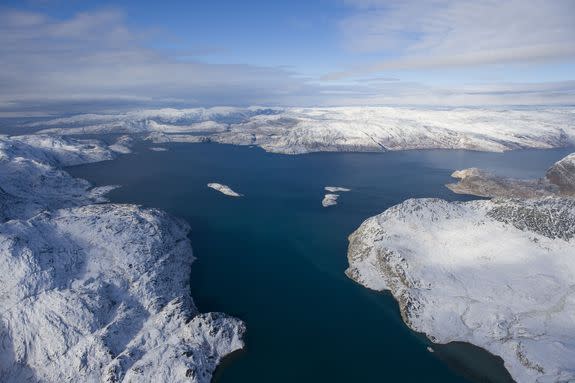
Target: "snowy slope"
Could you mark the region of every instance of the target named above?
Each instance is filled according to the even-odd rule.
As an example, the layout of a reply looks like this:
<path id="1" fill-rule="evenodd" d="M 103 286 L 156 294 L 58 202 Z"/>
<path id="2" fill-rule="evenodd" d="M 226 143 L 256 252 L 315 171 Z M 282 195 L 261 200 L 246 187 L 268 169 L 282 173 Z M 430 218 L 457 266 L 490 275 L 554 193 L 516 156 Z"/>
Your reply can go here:
<path id="1" fill-rule="evenodd" d="M 1 137 L 0 144 L 0 381 L 5 382 L 186 382 L 210 382 L 213 371 L 222 357 L 242 346 L 243 322 L 218 313 L 199 314 L 189 293 L 189 273 L 193 258 L 186 224 L 154 209 L 145 209 L 132 205 L 100 204 L 108 187 L 92 189 L 86 181 L 75 179 L 59 168 L 63 166 L 112 159 L 114 151 L 127 152 L 130 139 L 122 138 L 111 148 L 97 141 L 74 140 L 47 136 Z"/>
<path id="2" fill-rule="evenodd" d="M 516 110 L 510 109 L 456 109 L 444 110 L 380 107 L 303 108 L 219 108 L 145 110 L 115 115 L 82 115 L 42 122 L 34 125 L 47 127 L 49 133 L 68 134 L 119 132 L 137 134 L 151 134 L 150 138 L 159 142 L 173 141 L 190 142 L 208 141 L 242 145 L 257 145 L 271 152 L 293 154 L 323 151 L 373 151 L 438 148 L 490 151 L 502 151 L 523 148 L 542 148 L 561 147 L 575 144 L 575 111 L 569 108 Z"/>
<path id="3" fill-rule="evenodd" d="M 14 137 L 0 136 L 0 221 L 12 218 L 29 218 L 44 209 L 53 209 L 103 201 L 102 195 L 112 188 L 106 187 L 92 189 L 88 182 L 73 178 L 58 167 L 107 160 L 114 158 L 113 152 L 100 142 L 91 140 L 83 141 L 39 135 Z"/>
<path id="4" fill-rule="evenodd" d="M 40 214 L 29 220 L 14 220 L 2 225 L 0 232 L 0 270 L 9 271 L 0 273 L 1 338 L 0 347 L 0 375 L 4 382 L 36 381 L 51 382 L 76 381 L 100 381 L 209 382 L 212 373 L 222 356 L 242 347 L 243 324 L 238 320 L 215 314 L 199 315 L 192 302 L 189 291 L 189 273 L 193 258 L 185 224 L 159 211 L 128 205 L 103 204 L 87 206 Z"/>
<path id="5" fill-rule="evenodd" d="M 472 343 L 502 357 L 513 378 L 519 382 L 575 381 L 575 199 L 550 197 L 545 199 L 476 201 L 463 203 L 451 203 L 436 199 L 411 199 L 365 221 L 350 237 L 348 276 L 367 287 L 376 290 L 390 290 L 399 303 L 404 320 L 414 330 L 426 333 L 433 341 L 441 343 L 460 341 Z"/>

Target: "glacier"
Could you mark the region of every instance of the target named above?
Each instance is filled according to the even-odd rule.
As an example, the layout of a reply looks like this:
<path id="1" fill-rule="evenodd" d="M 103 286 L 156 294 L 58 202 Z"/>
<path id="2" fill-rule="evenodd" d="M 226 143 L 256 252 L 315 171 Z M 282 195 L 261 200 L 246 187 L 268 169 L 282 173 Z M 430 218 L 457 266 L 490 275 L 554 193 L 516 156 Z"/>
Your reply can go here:
<path id="1" fill-rule="evenodd" d="M 273 108 L 253 107 L 247 108 L 216 107 L 208 108 L 142 110 L 116 114 L 88 114 L 36 122 L 26 126 L 40 129 L 41 133 L 68 135 L 116 133 L 140 135 L 156 143 L 175 142 L 210 142 L 241 145 L 256 145 L 270 152 L 289 154 L 329 151 L 362 151 L 371 152 L 416 149 L 461 149 L 498 152 L 524 148 L 551 148 L 571 146 L 575 144 L 575 111 L 571 108 L 540 108 L 518 109 L 474 108 L 433 109 L 400 107 L 341 107 L 319 108 Z"/>
<path id="2" fill-rule="evenodd" d="M 95 140 L 81 140 L 43 135 L 0 137 L 0 307 L 0 380 L 4 382 L 53 382 L 72 381 L 95 382 L 209 382 L 216 367 L 224 356 L 243 347 L 244 322 L 220 313 L 200 313 L 190 296 L 189 279 L 193 256 L 186 223 L 161 211 L 133 205 L 105 203 L 104 195 L 111 187 L 93 188 L 88 182 L 71 177 L 62 167 L 112 159 L 128 150 L 132 139 L 123 137 L 110 146 Z"/>

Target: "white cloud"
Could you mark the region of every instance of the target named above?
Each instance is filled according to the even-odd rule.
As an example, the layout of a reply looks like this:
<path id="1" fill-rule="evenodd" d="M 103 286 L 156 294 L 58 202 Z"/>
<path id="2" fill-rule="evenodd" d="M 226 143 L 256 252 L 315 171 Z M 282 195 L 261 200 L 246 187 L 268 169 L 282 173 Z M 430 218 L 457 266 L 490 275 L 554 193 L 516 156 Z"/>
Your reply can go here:
<path id="1" fill-rule="evenodd" d="M 365 65 L 337 74 L 331 74 L 332 78 L 344 77 L 359 73 L 392 70 L 438 68 L 555 59 L 575 58 L 575 0 L 436 0 L 421 1 L 413 0 L 348 0 L 347 2 L 357 8 L 354 14 L 340 23 L 346 47 L 352 52 L 385 52 L 388 58 L 379 62 Z"/>
<path id="2" fill-rule="evenodd" d="M 165 52 L 146 47 L 145 33 L 128 29 L 121 12 L 110 10 L 78 14 L 69 19 L 59 20 L 51 19 L 40 14 L 16 11 L 4 10 L 0 13 L 0 83 L 2 87 L 0 102 L 27 108 L 42 104 L 54 107 L 62 103 L 69 107 L 88 104 L 94 100 L 94 109 L 102 100 L 117 101 L 118 106 L 148 103 L 173 103 L 175 98 L 189 104 L 198 99 L 204 104 L 283 104 L 292 102 L 298 97 L 305 101 L 317 94 L 317 89 L 284 68 L 260 67 L 251 65 L 207 63 L 193 58 L 184 60 Z"/>

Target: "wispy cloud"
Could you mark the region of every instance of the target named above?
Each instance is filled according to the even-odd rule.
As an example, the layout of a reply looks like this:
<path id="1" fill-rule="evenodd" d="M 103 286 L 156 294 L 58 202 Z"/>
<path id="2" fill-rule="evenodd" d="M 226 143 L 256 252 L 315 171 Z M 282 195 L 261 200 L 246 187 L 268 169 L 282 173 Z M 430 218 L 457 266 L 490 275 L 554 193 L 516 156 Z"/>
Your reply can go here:
<path id="1" fill-rule="evenodd" d="M 346 0 L 349 4 L 356 7 L 354 14 L 343 20 L 340 25 L 346 47 L 353 52 L 385 52 L 386 59 L 358 66 L 342 72 L 330 74 L 327 78 L 336 79 L 364 73 L 392 70 L 403 70 L 451 67 L 575 58 L 575 24 L 572 19 L 575 14 L 575 3 L 571 0 L 430 0 L 426 1 L 406 0 Z"/>
<path id="2" fill-rule="evenodd" d="M 80 13 L 69 19 L 53 20 L 41 14 L 17 11 L 3 10 L 0 14 L 0 83 L 2 87 L 0 103 L 10 103 L 13 107 L 32 108 L 36 106 L 64 104 L 70 107 L 95 103 L 94 108 L 101 100 L 116 101 L 121 106 L 146 102 L 158 104 L 167 103 L 174 104 L 175 99 L 188 104 L 196 102 L 204 104 L 260 104 L 293 102 L 298 97 L 305 99 L 317 94 L 316 89 L 284 68 L 262 67 L 238 64 L 212 64 L 190 56 L 181 61 L 181 52 L 170 53 L 147 47 L 144 31 L 133 31 L 127 27 L 122 13 L 114 10 Z"/>

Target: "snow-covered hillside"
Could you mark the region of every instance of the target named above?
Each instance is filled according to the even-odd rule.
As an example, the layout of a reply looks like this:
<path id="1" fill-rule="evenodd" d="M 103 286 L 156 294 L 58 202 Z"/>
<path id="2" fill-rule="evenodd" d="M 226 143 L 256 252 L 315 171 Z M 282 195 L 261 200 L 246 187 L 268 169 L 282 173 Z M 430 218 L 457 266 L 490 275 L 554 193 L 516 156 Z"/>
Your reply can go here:
<path id="1" fill-rule="evenodd" d="M 575 196 L 575 153 L 572 153 L 554 164 L 548 169 L 544 177 L 536 179 L 529 179 L 525 180 L 503 177 L 475 168 L 471 168 L 460 170 L 453 172 L 452 177 L 458 179 L 458 183 L 453 183 L 446 185 L 450 190 L 456 193 L 463 194 L 468 194 L 486 197 L 529 198 L 557 195 L 568 196 Z"/>
<path id="2" fill-rule="evenodd" d="M 293 154 L 323 151 L 374 151 L 439 148 L 490 151 L 502 151 L 523 148 L 543 148 L 562 147 L 575 144 L 575 110 L 568 108 L 544 109 L 456 109 L 444 110 L 380 107 L 300 108 L 219 108 L 145 110 L 114 115 L 82 115 L 35 123 L 36 127 L 45 127 L 44 133 L 72 134 L 121 133 L 148 135 L 154 142 L 203 142 L 207 141 L 243 145 L 257 145 L 270 152 Z"/>
<path id="3" fill-rule="evenodd" d="M 73 178 L 59 167 L 106 160 L 114 158 L 113 152 L 100 142 L 92 140 L 80 141 L 74 139 L 32 135 L 12 137 L 0 136 L 0 222 L 13 218 L 28 218 L 45 209 L 54 209 L 81 205 L 94 202 L 103 202 L 102 195 L 113 187 L 92 188 L 87 181 Z"/>
<path id="4" fill-rule="evenodd" d="M 98 141 L 83 141 L 45 136 L 22 136 L 18 137 L 0 137 L 0 199 L 2 212 L 0 226 L 0 380 L 4 382 L 191 382 L 210 382 L 213 371 L 222 357 L 242 346 L 243 322 L 219 313 L 200 314 L 194 305 L 189 290 L 189 273 L 193 258 L 186 224 L 156 209 L 145 209 L 134 205 L 100 204 L 105 188 L 94 191 L 87 182 L 73 178 L 59 167 L 114 158 L 111 150 L 126 151 L 129 140 L 121 139 L 112 150 Z"/>
<path id="5" fill-rule="evenodd" d="M 365 221 L 350 237 L 348 276 L 367 287 L 376 290 L 389 290 L 399 302 L 403 318 L 412 329 L 425 333 L 435 342 L 463 341 L 475 344 L 503 358 L 506 367 L 517 382 L 565 382 L 575 380 L 575 248 L 575 200 L 550 198 L 535 200 L 501 200 L 452 203 L 436 199 L 411 199 Z"/>
<path id="6" fill-rule="evenodd" d="M 575 195 L 575 153 L 572 153 L 556 163 L 546 172 L 546 178 L 552 183 L 558 186 L 560 193 L 568 195 Z"/>
<path id="7" fill-rule="evenodd" d="M 571 191 L 574 186 L 575 168 L 572 154 L 550 166 L 545 177 L 535 180 L 519 180 L 500 177 L 474 168 L 457 171 L 452 175 L 461 181 L 447 186 L 456 192 L 499 198 L 488 201 L 450 202 L 437 199 L 410 199 L 366 221 L 349 237 L 347 276 L 373 290 L 390 290 L 399 303 L 404 320 L 414 330 L 426 333 L 431 340 L 442 343 L 460 341 L 472 343 L 502 357 L 508 370 L 517 382 L 575 382 L 575 201 Z"/>

